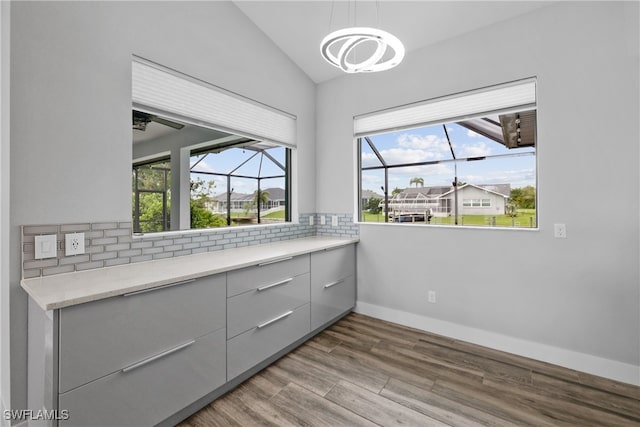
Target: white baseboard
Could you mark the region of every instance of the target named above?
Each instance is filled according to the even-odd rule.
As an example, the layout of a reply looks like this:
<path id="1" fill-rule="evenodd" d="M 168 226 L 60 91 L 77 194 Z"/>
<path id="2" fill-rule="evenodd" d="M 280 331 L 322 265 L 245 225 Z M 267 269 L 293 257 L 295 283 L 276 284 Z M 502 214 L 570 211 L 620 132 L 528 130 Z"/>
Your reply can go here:
<path id="1" fill-rule="evenodd" d="M 500 334 L 411 313 L 358 301 L 355 310 L 358 313 L 433 333 L 469 342 L 491 348 L 599 376 L 635 385 L 640 385 L 640 366 L 625 363 L 578 352 L 520 339 Z"/>

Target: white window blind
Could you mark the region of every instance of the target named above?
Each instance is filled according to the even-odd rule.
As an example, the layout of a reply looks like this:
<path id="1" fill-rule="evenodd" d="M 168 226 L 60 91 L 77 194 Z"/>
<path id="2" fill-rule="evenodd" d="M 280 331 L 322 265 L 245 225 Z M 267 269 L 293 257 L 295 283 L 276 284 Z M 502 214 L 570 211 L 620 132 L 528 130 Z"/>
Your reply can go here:
<path id="1" fill-rule="evenodd" d="M 535 108 L 536 102 L 536 83 L 534 79 L 525 80 L 464 93 L 429 100 L 381 111 L 354 117 L 354 133 L 356 137 L 430 125 L 445 122 L 457 121 L 492 112 L 499 112 L 517 108 L 528 109 Z"/>
<path id="2" fill-rule="evenodd" d="M 137 106 L 144 106 L 179 117 L 210 125 L 220 130 L 240 133 L 244 136 L 276 142 L 292 147 L 296 146 L 296 117 L 190 77 L 135 58 L 132 64 L 132 101 Z"/>

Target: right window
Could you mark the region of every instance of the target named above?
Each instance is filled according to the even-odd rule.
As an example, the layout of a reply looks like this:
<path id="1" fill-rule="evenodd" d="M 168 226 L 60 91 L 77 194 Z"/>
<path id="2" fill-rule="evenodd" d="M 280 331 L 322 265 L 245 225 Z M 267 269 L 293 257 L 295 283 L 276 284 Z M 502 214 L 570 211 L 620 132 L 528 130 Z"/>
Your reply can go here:
<path id="1" fill-rule="evenodd" d="M 536 120 L 535 81 L 528 80 L 433 100 L 355 118 L 356 135 L 359 148 L 359 213 L 361 222 L 400 223 L 487 227 L 537 228 Z"/>

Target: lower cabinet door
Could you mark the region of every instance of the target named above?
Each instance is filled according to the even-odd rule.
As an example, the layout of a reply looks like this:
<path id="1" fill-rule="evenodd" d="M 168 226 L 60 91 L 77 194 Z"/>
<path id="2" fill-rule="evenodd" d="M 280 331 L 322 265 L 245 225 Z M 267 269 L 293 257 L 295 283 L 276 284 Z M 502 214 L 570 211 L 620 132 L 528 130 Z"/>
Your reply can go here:
<path id="1" fill-rule="evenodd" d="M 195 340 L 184 343 L 116 372 L 65 393 L 59 395 L 59 410 L 68 410 L 69 420 L 60 421 L 60 426 L 150 426 L 158 423 L 214 390 L 226 382 L 226 332 L 223 328 Z"/>
<path id="2" fill-rule="evenodd" d="M 355 306 L 356 290 L 355 276 L 350 276 L 345 278 L 325 283 L 316 284 L 312 287 L 312 291 L 311 299 L 312 303 L 311 310 L 311 329 L 315 330 L 338 316 L 351 309 Z"/>
<path id="3" fill-rule="evenodd" d="M 286 311 L 263 323 L 227 341 L 227 379 L 231 380 L 304 336 L 310 332 L 310 306 L 308 303 L 298 308 Z"/>

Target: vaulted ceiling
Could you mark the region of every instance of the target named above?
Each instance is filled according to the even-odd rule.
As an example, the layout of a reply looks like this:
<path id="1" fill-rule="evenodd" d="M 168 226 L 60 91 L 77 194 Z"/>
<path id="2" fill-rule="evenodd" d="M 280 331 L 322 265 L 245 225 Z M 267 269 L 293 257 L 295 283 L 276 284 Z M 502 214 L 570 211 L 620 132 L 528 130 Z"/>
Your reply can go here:
<path id="1" fill-rule="evenodd" d="M 400 1 L 394 0 L 368 1 L 255 1 L 235 0 L 235 5 L 315 82 L 320 83 L 341 75 L 342 71 L 325 62 L 320 55 L 320 41 L 330 32 L 344 27 L 355 26 L 377 27 L 393 34 L 403 42 L 408 56 L 414 50 L 488 26 L 500 21 L 511 19 L 552 3 L 548 1 Z"/>

